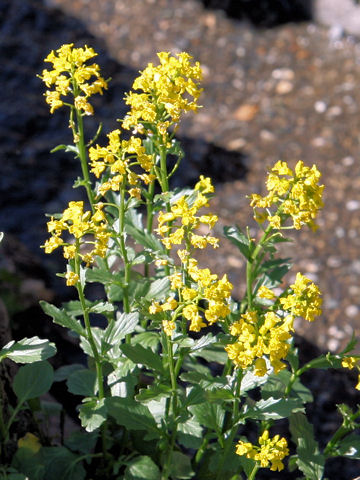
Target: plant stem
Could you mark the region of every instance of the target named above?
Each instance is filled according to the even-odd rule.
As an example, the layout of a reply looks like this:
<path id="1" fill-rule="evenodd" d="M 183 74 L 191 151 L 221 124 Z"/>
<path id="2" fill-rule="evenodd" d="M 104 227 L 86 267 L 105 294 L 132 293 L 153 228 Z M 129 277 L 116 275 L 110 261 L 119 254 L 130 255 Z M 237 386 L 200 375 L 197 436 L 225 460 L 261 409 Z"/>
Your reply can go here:
<path id="1" fill-rule="evenodd" d="M 120 193 L 121 197 L 120 199 L 119 216 L 119 236 L 121 253 L 123 258 L 124 264 L 124 275 L 123 298 L 123 305 L 125 313 L 129 313 L 130 309 L 129 300 L 128 288 L 130 279 L 131 266 L 128 260 L 125 242 L 124 235 L 125 237 L 125 231 L 124 227 L 125 223 L 125 194 L 126 184 L 123 182 Z"/>
<path id="2" fill-rule="evenodd" d="M 76 109 L 77 127 L 77 138 L 78 140 L 76 144 L 78 149 L 82 172 L 86 190 L 88 198 L 92 211 L 94 212 L 94 208 L 95 200 L 94 193 L 91 187 L 91 183 L 89 175 L 87 156 L 85 145 L 83 119 L 80 111 Z"/>
<path id="3" fill-rule="evenodd" d="M 168 361 L 170 374 L 171 386 L 172 414 L 173 418 L 172 425 L 171 437 L 163 470 L 161 480 L 167 480 L 169 476 L 171 465 L 172 459 L 172 455 L 175 444 L 177 429 L 177 411 L 178 407 L 177 402 L 177 385 L 175 368 L 174 363 L 172 343 L 171 339 L 166 335 L 166 342 L 168 357 Z"/>
<path id="4" fill-rule="evenodd" d="M 256 464 L 253 469 L 249 477 L 248 476 L 248 480 L 254 480 L 257 472 L 259 468 L 259 465 Z"/>

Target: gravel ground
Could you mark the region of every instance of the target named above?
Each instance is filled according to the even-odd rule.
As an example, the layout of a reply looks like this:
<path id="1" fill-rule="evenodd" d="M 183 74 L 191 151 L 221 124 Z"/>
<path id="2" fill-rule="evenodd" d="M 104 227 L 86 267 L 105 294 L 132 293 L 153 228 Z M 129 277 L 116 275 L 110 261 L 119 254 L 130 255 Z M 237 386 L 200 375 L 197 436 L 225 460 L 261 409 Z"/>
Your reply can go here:
<path id="1" fill-rule="evenodd" d="M 42 60 L 51 49 L 68 42 L 87 43 L 96 49 L 105 75 L 113 78 L 111 90 L 95 107 L 106 130 L 116 127 L 116 119 L 124 114 L 122 94 L 129 89 L 137 71 L 156 58 L 156 51 L 188 51 L 202 63 L 204 71 L 204 92 L 200 114 L 184 119 L 178 135 L 185 143 L 187 157 L 181 173 L 181 182 L 193 182 L 200 173 L 212 175 L 217 181 L 217 195 L 212 208 L 220 217 L 218 232 L 226 225 L 236 223 L 243 226 L 251 222 L 252 232 L 256 235 L 246 195 L 255 192 L 264 192 L 264 180 L 267 168 L 280 158 L 293 165 L 300 159 L 307 163 L 316 163 L 322 172 L 325 186 L 325 207 L 319 218 L 320 229 L 314 234 L 305 230 L 294 234 L 295 244 L 287 246 L 283 253 L 294 257 L 295 267 L 318 283 L 324 293 L 324 315 L 313 324 L 298 323 L 297 332 L 322 349 L 337 351 L 347 342 L 353 329 L 358 336 L 360 329 L 360 257 L 360 215 L 359 112 L 360 92 L 357 86 L 360 75 L 360 41 L 312 23 L 286 24 L 269 29 L 256 29 L 248 23 L 227 18 L 223 12 L 206 9 L 196 0 L 107 0 L 101 3 L 90 0 L 3 0 L 0 4 L 0 55 L 2 59 L 0 103 L 0 153 L 5 160 L 0 181 L 0 229 L 12 234 L 29 248 L 39 265 L 51 271 L 58 271 L 57 260 L 39 252 L 38 246 L 46 236 L 44 212 L 58 211 L 79 192 L 72 190 L 71 185 L 77 167 L 73 160 L 60 153 L 50 157 L 48 151 L 67 136 L 66 120 L 60 111 L 51 117 L 41 96 L 43 87 L 35 75 L 43 69 Z M 340 379 L 334 374 L 329 382 L 318 376 L 307 379 L 319 397 L 313 414 L 319 431 L 326 435 L 334 426 L 329 419 L 334 413 L 334 401 L 341 401 L 344 390 L 351 404 L 359 403 L 359 395 L 352 389 L 353 381 L 344 375 Z M 244 289 L 244 263 L 234 248 L 224 241 L 220 249 L 202 260 L 219 273 L 228 272 L 239 297 Z M 24 271 L 22 262 L 13 258 L 21 250 L 10 240 L 6 256 L 0 260 L 0 269 L 14 263 Z M 360 470 L 354 467 L 342 470 L 345 476 L 330 472 L 328 477 L 347 480 L 356 476 Z"/>

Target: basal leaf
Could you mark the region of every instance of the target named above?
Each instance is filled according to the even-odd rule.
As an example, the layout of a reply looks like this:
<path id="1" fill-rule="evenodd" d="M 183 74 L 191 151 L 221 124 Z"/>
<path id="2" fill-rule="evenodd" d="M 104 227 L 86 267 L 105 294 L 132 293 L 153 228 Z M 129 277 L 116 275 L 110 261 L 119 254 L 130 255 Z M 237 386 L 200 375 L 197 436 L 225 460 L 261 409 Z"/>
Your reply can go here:
<path id="1" fill-rule="evenodd" d="M 128 358 L 133 362 L 137 364 L 145 365 L 148 369 L 153 370 L 162 374 L 164 373 L 164 370 L 161 357 L 155 353 L 151 350 L 143 347 L 139 344 L 134 345 L 128 344 L 123 344 L 120 348 L 124 355 Z"/>
<path id="2" fill-rule="evenodd" d="M 190 457 L 180 452 L 174 451 L 172 454 L 172 460 L 171 464 L 170 477 L 178 480 L 194 478 L 195 472 L 192 470 Z"/>
<path id="3" fill-rule="evenodd" d="M 107 417 L 107 411 L 104 399 L 100 399 L 92 398 L 94 399 L 86 400 L 79 408 L 79 417 L 81 421 L 81 425 L 85 428 L 87 432 L 92 432 L 101 426 Z"/>
<path id="4" fill-rule="evenodd" d="M 54 373 L 51 365 L 46 361 L 41 361 L 22 366 L 18 371 L 14 378 L 13 389 L 18 398 L 19 402 L 22 403 L 30 399 L 36 398 L 48 392 L 53 382 Z"/>
<path id="5" fill-rule="evenodd" d="M 129 462 L 127 467 L 125 471 L 124 480 L 160 480 L 161 476 L 160 471 L 158 467 L 149 456 L 139 456 Z"/>
<path id="6" fill-rule="evenodd" d="M 313 426 L 308 421 L 305 415 L 301 413 L 293 413 L 289 419 L 289 426 L 293 442 L 297 445 L 297 449 L 296 449 L 298 457 L 296 462 L 299 468 L 308 480 L 321 480 L 323 477 L 325 461 L 324 455 L 321 454 L 317 443 L 314 437 Z"/>
<path id="7" fill-rule="evenodd" d="M 293 412 L 304 412 L 302 401 L 297 399 L 283 398 L 276 398 L 270 397 L 265 400 L 262 399 L 254 403 L 254 405 L 250 407 L 247 404 L 244 410 L 244 417 L 249 419 L 264 420 L 276 419 L 285 418 L 289 417 Z"/>
<path id="8" fill-rule="evenodd" d="M 71 373 L 67 381 L 67 387 L 69 391 L 75 395 L 81 395 L 85 397 L 90 397 L 95 396 L 98 390 L 97 379 L 96 372 L 88 369 L 81 369 L 75 371 Z"/>
<path id="9" fill-rule="evenodd" d="M 56 348 L 54 344 L 45 339 L 41 339 L 36 336 L 29 338 L 24 338 L 16 342 L 12 341 L 5 345 L 0 351 L 0 361 L 4 358 L 9 358 L 18 363 L 30 363 L 47 359 L 56 354 Z"/>
<path id="10" fill-rule="evenodd" d="M 116 423 L 125 427 L 131 430 L 143 430 L 156 437 L 160 435 L 155 420 L 147 406 L 128 398 L 111 397 L 106 399 L 106 406 L 109 414 L 115 419 Z"/>

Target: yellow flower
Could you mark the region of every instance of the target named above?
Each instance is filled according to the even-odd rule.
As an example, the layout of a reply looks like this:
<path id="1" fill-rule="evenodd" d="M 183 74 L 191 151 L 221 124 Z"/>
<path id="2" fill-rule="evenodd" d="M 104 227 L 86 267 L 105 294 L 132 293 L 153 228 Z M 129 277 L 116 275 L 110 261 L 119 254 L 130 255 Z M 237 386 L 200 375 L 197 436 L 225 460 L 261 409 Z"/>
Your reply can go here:
<path id="1" fill-rule="evenodd" d="M 280 299 L 283 309 L 289 311 L 292 315 L 302 317 L 309 321 L 313 321 L 317 315 L 321 315 L 322 309 L 321 311 L 322 300 L 320 297 L 321 293 L 318 287 L 305 276 L 300 273 L 297 273 L 295 283 L 289 286 L 294 293 Z"/>
<path id="2" fill-rule="evenodd" d="M 96 93 L 103 94 L 103 89 L 107 89 L 107 82 L 100 76 L 100 69 L 97 64 L 87 65 L 86 62 L 97 55 L 92 48 L 86 46 L 83 48 L 74 48 L 74 44 L 65 44 L 55 51 L 53 51 L 46 57 L 44 61 L 52 64 L 53 70 L 44 69 L 42 73 L 39 77 L 43 80 L 48 89 L 52 87 L 55 89 L 46 91 L 46 101 L 50 106 L 50 114 L 65 104 L 61 97 L 65 97 L 71 92 L 75 98 L 74 104 L 76 109 L 82 111 L 87 115 L 93 115 L 93 108 L 87 100 L 90 96 Z"/>
<path id="3" fill-rule="evenodd" d="M 162 322 L 163 328 L 167 336 L 171 337 L 176 328 L 175 322 L 173 321 L 163 320 Z"/>
<path id="4" fill-rule="evenodd" d="M 249 442 L 239 441 L 236 447 L 236 454 L 249 458 L 259 463 L 261 467 L 268 468 L 269 466 L 271 471 L 280 471 L 284 469 L 284 465 L 282 461 L 289 453 L 286 439 L 276 434 L 273 438 L 269 438 L 269 431 L 265 430 L 258 440 L 259 445 L 254 445 Z"/>
<path id="5" fill-rule="evenodd" d="M 74 286 L 78 283 L 79 279 L 79 276 L 75 273 L 71 271 L 68 271 L 65 276 L 66 280 L 66 285 L 69 286 Z"/>
<path id="6" fill-rule="evenodd" d="M 272 168 L 267 178 L 266 185 L 268 191 L 268 195 L 264 197 L 260 195 L 256 194 L 251 195 L 251 205 L 255 210 L 255 219 L 261 224 L 266 218 L 274 228 L 279 229 L 286 225 L 288 219 L 291 218 L 292 222 L 291 226 L 296 229 L 300 229 L 303 225 L 307 225 L 313 229 L 317 228 L 314 222 L 319 210 L 323 206 L 322 197 L 324 186 L 318 184 L 321 174 L 315 165 L 311 168 L 304 165 L 302 161 L 298 162 L 295 167 L 295 171 L 292 171 L 285 162 L 278 161 Z M 261 208 L 270 209 L 272 206 L 275 210 L 274 214 L 270 214 L 269 211 L 258 213 L 256 209 Z"/>

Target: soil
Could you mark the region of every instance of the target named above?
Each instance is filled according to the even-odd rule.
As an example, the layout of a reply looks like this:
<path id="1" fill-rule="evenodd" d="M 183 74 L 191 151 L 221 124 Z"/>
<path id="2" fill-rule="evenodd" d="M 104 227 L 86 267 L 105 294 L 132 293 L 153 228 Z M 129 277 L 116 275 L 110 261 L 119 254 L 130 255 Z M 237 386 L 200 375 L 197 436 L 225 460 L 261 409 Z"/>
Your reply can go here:
<path id="1" fill-rule="evenodd" d="M 36 76 L 44 67 L 43 60 L 49 51 L 65 43 L 88 44 L 96 49 L 103 72 L 112 78 L 110 90 L 95 104 L 97 119 L 103 122 L 105 132 L 117 126 L 116 119 L 124 115 L 123 94 L 130 88 L 137 71 L 156 58 L 156 51 L 188 51 L 203 64 L 204 78 L 203 107 L 198 115 L 186 118 L 178 133 L 185 146 L 186 157 L 179 183 L 193 183 L 200 173 L 213 176 L 217 184 L 217 195 L 213 203 L 214 212 L 220 216 L 218 235 L 227 224 L 251 225 L 251 233 L 256 235 L 246 195 L 263 191 L 266 169 L 280 158 L 292 164 L 301 159 L 306 163 L 316 163 L 322 172 L 325 186 L 325 207 L 319 219 L 320 228 L 316 234 L 304 230 L 294 235 L 295 243 L 284 249 L 283 254 L 294 258 L 294 272 L 301 271 L 319 284 L 323 292 L 324 314 L 313 324 L 298 323 L 299 345 L 304 358 L 312 358 L 317 349 L 339 351 L 351 337 L 352 329 L 358 336 L 360 325 L 359 283 L 360 211 L 359 118 L 360 92 L 357 85 L 360 74 L 360 40 L 322 27 L 303 17 L 291 16 L 292 24 L 284 15 L 285 1 L 275 2 L 269 19 L 257 21 L 258 12 L 242 14 L 239 20 L 232 11 L 214 10 L 214 3 L 191 0 L 133 0 L 129 2 L 110 0 L 100 3 L 94 0 L 2 0 L 0 4 L 0 54 L 2 60 L 0 102 L 0 154 L 4 158 L 0 180 L 0 228 L 6 235 L 0 261 L 1 293 L 7 296 L 7 306 L 11 310 L 15 338 L 32 335 L 60 337 L 67 345 L 65 336 L 52 328 L 35 304 L 41 298 L 65 299 L 69 292 L 54 274 L 63 268 L 59 256 L 45 256 L 38 246 L 47 238 L 44 213 L 61 211 L 68 201 L 80 198 L 81 192 L 72 188 L 72 181 L 79 171 L 76 161 L 64 153 L 48 154 L 53 147 L 70 139 L 66 117 L 59 111 L 51 116 L 42 97 L 43 84 Z M 306 378 L 317 400 L 309 411 L 322 446 L 338 421 L 334 405 L 345 401 L 354 407 L 360 399 L 354 388 L 355 379 L 343 373 L 333 372 L 329 375 L 320 372 Z M 217 254 L 202 260 L 217 273 L 228 273 L 240 298 L 244 287 L 244 263 L 235 249 L 224 241 Z M 327 470 L 328 479 L 351 479 L 360 474 L 359 462 L 336 460 Z M 95 119 L 89 119 L 89 130 L 96 131 Z M 263 478 L 295 478 L 263 474 Z M 77 355 L 69 345 L 69 358 Z"/>

